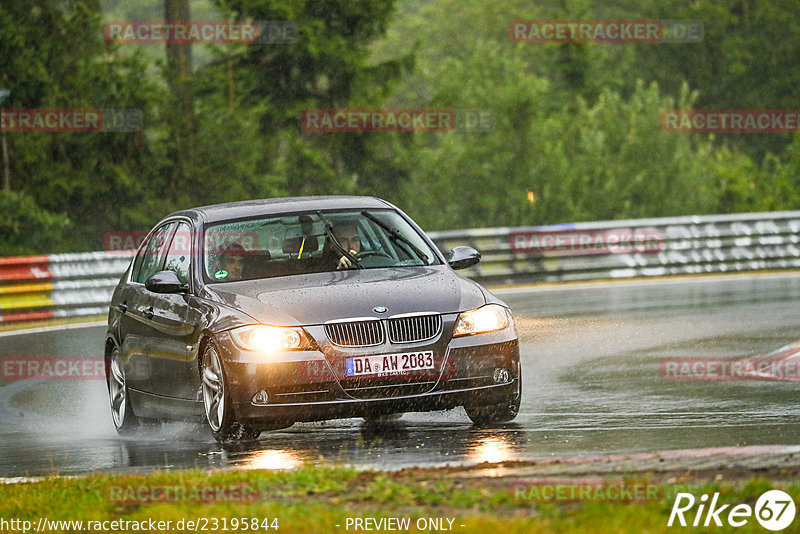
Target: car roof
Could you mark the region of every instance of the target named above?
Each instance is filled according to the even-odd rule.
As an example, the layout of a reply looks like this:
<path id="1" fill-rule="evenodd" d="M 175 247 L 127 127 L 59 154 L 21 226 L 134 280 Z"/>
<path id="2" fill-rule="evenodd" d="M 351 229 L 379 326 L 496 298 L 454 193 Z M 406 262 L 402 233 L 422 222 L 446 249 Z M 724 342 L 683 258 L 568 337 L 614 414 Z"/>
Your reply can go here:
<path id="1" fill-rule="evenodd" d="M 193 208 L 173 213 L 167 217 L 185 216 L 195 219 L 199 219 L 205 223 L 267 215 L 319 210 L 360 209 L 394 208 L 391 204 L 375 197 L 363 196 L 306 196 L 302 197 L 291 197 L 260 199 L 218 204 Z"/>

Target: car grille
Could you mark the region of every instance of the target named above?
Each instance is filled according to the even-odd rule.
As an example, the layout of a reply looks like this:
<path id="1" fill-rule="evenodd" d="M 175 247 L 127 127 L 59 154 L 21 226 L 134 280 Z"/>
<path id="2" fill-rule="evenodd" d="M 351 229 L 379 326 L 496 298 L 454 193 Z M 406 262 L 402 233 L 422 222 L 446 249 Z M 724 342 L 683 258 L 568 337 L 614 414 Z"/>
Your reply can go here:
<path id="1" fill-rule="evenodd" d="M 442 319 L 440 314 L 430 314 L 428 315 L 422 315 L 394 318 L 387 321 L 388 332 L 390 341 L 394 343 L 408 343 L 422 341 L 434 338 L 440 331 L 442 324 Z"/>
<path id="2" fill-rule="evenodd" d="M 336 345 L 346 347 L 362 347 L 382 344 L 385 338 L 385 334 L 381 319 L 338 322 L 325 324 L 325 333 L 329 340 Z M 389 340 L 393 343 L 413 343 L 433 339 L 440 333 L 442 326 L 442 319 L 440 314 L 427 314 L 393 318 L 386 321 Z"/>
<path id="3" fill-rule="evenodd" d="M 350 347 L 366 346 L 382 344 L 384 341 L 384 331 L 379 319 L 373 320 L 331 323 L 325 325 L 325 333 L 329 340 L 336 345 Z"/>

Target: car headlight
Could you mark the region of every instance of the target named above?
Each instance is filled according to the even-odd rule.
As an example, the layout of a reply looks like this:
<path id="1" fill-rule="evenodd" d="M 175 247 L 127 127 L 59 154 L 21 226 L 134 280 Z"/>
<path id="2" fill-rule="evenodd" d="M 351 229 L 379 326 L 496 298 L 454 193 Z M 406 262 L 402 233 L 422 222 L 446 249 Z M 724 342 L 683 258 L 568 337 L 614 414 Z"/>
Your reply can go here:
<path id="1" fill-rule="evenodd" d="M 235 329 L 231 331 L 232 338 L 237 346 L 247 351 L 271 352 L 285 350 L 304 350 L 311 347 L 312 343 L 309 337 L 302 328 L 292 327 L 278 327 L 263 325 L 252 325 Z"/>
<path id="2" fill-rule="evenodd" d="M 490 304 L 480 308 L 464 312 L 459 315 L 454 328 L 453 336 L 456 337 L 491 332 L 501 330 L 505 328 L 509 325 L 510 319 L 509 314 L 504 307 L 494 304 Z"/>

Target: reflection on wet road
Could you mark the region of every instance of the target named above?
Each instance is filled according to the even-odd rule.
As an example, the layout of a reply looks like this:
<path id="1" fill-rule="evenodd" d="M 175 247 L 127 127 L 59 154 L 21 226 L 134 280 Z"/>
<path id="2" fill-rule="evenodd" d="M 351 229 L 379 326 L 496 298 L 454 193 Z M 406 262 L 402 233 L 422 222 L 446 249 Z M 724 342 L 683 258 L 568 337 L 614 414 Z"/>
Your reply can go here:
<path id="1" fill-rule="evenodd" d="M 740 445 L 796 444 L 800 423 L 800 409 L 794 401 L 800 382 L 743 380 L 722 382 L 663 380 L 659 363 L 666 358 L 746 358 L 762 356 L 800 339 L 800 275 L 794 274 L 764 275 L 505 289 L 496 292 L 514 308 L 521 336 L 524 386 L 522 411 L 515 422 L 486 429 L 472 427 L 462 409 L 426 414 L 407 414 L 398 422 L 375 427 L 354 419 L 296 425 L 289 429 L 264 433 L 258 443 L 223 447 L 192 425 L 170 424 L 151 429 L 139 440 L 121 440 L 113 433 L 103 381 L 4 382 L 0 388 L 0 477 L 35 475 L 57 472 L 66 474 L 96 471 L 138 472 L 155 468 L 208 468 L 279 469 L 326 461 L 383 469 L 606 453 Z M 0 356 L 99 355 L 104 328 L 95 327 L 0 338 Z"/>

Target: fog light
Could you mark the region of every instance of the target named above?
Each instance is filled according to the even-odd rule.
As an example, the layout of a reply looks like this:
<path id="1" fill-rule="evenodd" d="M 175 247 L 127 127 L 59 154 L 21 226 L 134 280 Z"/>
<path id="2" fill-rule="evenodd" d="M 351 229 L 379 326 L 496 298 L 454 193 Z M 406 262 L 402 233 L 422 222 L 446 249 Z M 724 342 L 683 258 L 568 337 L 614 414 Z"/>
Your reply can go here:
<path id="1" fill-rule="evenodd" d="M 498 384 L 510 382 L 510 375 L 508 371 L 504 369 L 499 368 L 494 370 L 493 377 L 494 382 Z"/>
<path id="2" fill-rule="evenodd" d="M 261 389 L 252 399 L 252 404 L 257 405 L 267 405 L 269 402 L 269 398 L 267 392 Z"/>

